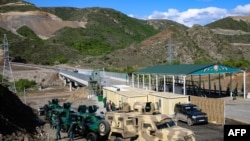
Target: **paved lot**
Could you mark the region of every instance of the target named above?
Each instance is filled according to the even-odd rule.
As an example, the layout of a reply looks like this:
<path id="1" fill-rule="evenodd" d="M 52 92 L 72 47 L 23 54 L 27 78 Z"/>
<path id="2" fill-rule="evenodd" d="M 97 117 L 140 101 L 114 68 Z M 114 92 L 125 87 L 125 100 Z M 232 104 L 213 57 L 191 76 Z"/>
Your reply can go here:
<path id="1" fill-rule="evenodd" d="M 230 100 L 226 100 L 225 105 L 225 114 L 226 118 L 237 120 L 241 122 L 244 122 L 250 124 L 250 99 L 238 99 L 234 100 L 228 99 Z"/>

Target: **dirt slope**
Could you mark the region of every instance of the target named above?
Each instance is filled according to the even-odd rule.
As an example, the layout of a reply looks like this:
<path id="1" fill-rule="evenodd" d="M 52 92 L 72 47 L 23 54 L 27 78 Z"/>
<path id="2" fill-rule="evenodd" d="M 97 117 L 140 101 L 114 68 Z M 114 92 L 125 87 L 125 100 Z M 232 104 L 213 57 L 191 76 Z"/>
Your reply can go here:
<path id="1" fill-rule="evenodd" d="M 68 21 L 64 21 L 58 17 L 49 13 L 42 11 L 29 11 L 27 12 L 14 12 L 0 13 L 0 27 L 4 28 L 13 32 L 17 34 L 16 31 L 19 28 L 23 26 L 27 26 L 28 27 L 32 30 L 41 38 L 45 39 L 50 37 L 53 36 L 53 32 L 54 33 L 62 28 L 66 27 L 70 27 L 75 28 L 81 27 L 85 28 L 86 22 Z"/>
<path id="2" fill-rule="evenodd" d="M 22 102 L 18 97 L 18 96 L 10 91 L 9 91 L 7 87 L 1 84 L 0 85 L 0 136 L 0 140 L 28 140 L 32 141 L 38 139 L 35 137 L 37 132 L 36 127 L 45 124 L 39 121 L 42 121 L 37 117 L 32 108 L 22 103 Z"/>

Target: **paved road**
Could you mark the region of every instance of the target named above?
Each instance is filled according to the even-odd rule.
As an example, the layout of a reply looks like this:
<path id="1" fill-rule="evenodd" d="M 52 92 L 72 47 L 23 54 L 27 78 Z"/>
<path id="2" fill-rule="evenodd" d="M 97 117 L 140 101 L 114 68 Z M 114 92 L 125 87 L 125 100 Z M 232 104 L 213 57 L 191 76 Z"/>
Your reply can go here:
<path id="1" fill-rule="evenodd" d="M 180 121 L 178 123 L 179 126 L 192 130 L 195 133 L 196 141 L 223 141 L 223 127 L 222 125 L 208 124 L 197 125 L 189 126 L 185 123 Z"/>
<path id="2" fill-rule="evenodd" d="M 244 122 L 250 124 L 250 99 L 240 99 L 234 100 L 228 99 L 230 100 L 226 100 L 225 105 L 225 114 L 226 118 L 237 120 L 241 122 Z"/>

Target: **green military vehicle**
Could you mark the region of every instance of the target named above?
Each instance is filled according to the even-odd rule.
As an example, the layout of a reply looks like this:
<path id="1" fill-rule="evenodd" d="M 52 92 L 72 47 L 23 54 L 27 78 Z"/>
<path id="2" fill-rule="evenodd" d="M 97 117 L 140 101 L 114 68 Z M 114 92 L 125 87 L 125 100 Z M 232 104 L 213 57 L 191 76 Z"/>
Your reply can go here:
<path id="1" fill-rule="evenodd" d="M 89 141 L 93 141 L 106 140 L 107 138 L 108 132 L 109 134 L 110 128 L 109 124 L 103 117 L 99 115 L 93 115 L 85 117 L 85 115 L 78 113 L 72 113 L 70 117 L 74 119 L 77 124 L 74 133 L 84 137 Z"/>
<path id="2" fill-rule="evenodd" d="M 38 109 L 38 114 L 41 116 L 45 115 L 45 119 L 46 119 L 51 116 L 51 113 L 50 113 L 52 109 L 59 108 L 63 107 L 59 105 L 59 100 L 57 99 L 53 99 L 50 101 L 48 101 L 48 104 L 46 104 Z"/>
<path id="3" fill-rule="evenodd" d="M 71 123 L 77 124 L 76 125 L 74 130 L 74 134 L 84 137 L 89 141 L 96 141 L 103 140 L 107 140 L 107 137 L 110 130 L 110 128 L 109 124 L 105 119 L 103 115 L 98 115 L 96 112 L 98 108 L 96 105 L 88 105 L 90 106 L 84 105 L 80 105 L 78 108 L 77 112 L 74 112 L 70 113 L 68 118 L 64 118 L 66 119 L 61 121 L 63 121 L 61 127 L 62 125 L 62 132 L 68 132 Z"/>
<path id="4" fill-rule="evenodd" d="M 109 122 L 110 126 L 110 131 L 108 137 L 109 140 L 114 141 L 128 141 L 132 140 L 149 141 L 160 141 L 158 140 L 165 141 L 195 141 L 195 135 L 191 130 L 183 128 L 177 125 L 176 121 L 175 121 L 170 117 L 164 114 L 161 114 L 155 105 L 151 102 L 141 103 L 138 102 L 133 105 L 133 108 L 129 105 L 124 104 L 123 110 L 119 111 L 107 112 L 104 118 Z"/>
<path id="5" fill-rule="evenodd" d="M 44 116 L 44 119 L 49 123 L 52 128 L 55 128 L 56 121 L 58 116 L 60 115 L 62 118 L 62 122 L 63 120 L 66 124 L 67 123 L 69 116 L 70 113 L 75 112 L 71 110 L 71 103 L 69 102 L 63 103 L 63 106 L 59 105 L 59 100 L 57 99 L 52 99 L 49 103 L 44 105 L 44 106 L 39 108 L 39 114 L 40 116 Z M 66 130 L 68 127 L 70 123 L 68 123 L 66 127 L 62 127 L 62 131 Z M 64 125 L 66 125 L 65 123 Z"/>

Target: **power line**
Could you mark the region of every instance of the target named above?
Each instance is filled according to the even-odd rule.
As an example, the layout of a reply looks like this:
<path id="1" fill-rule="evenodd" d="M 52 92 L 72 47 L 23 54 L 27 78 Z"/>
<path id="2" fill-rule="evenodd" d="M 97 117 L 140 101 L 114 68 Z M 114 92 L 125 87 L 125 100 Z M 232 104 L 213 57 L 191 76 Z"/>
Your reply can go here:
<path id="1" fill-rule="evenodd" d="M 10 85 L 10 90 L 14 92 L 15 94 L 16 92 L 16 90 L 14 77 L 12 71 L 11 65 L 9 59 L 9 51 L 8 42 L 6 34 L 4 34 L 3 46 L 4 52 L 4 58 L 3 56 L 4 62 L 3 72 L 2 83 L 4 83 Z"/>

